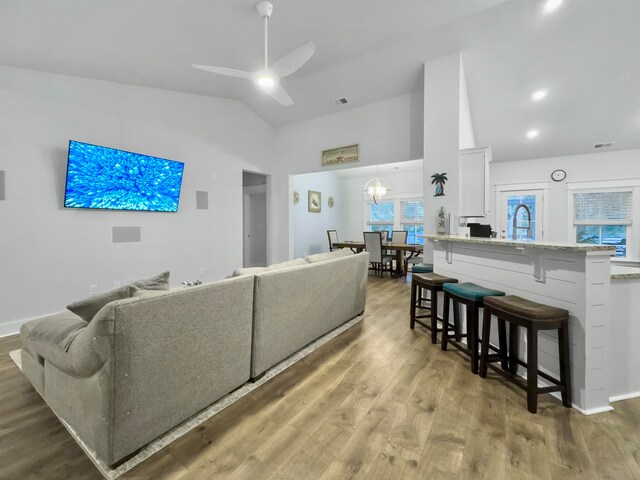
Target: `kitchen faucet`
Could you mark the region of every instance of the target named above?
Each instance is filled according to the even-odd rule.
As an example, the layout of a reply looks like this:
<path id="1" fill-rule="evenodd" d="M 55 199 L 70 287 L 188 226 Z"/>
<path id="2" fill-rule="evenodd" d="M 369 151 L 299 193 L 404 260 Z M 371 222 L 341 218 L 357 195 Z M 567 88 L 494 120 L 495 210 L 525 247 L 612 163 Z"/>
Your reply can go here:
<path id="1" fill-rule="evenodd" d="M 531 222 L 532 216 L 530 208 L 526 205 L 521 203 L 521 204 L 517 205 L 514 211 L 513 220 L 513 232 L 512 236 L 513 240 L 517 240 L 517 230 L 522 229 L 527 229 L 527 238 L 532 238 L 532 233 Z M 527 221 L 526 226 L 517 226 L 517 217 L 518 213 L 521 208 L 524 208 L 527 216 Z"/>

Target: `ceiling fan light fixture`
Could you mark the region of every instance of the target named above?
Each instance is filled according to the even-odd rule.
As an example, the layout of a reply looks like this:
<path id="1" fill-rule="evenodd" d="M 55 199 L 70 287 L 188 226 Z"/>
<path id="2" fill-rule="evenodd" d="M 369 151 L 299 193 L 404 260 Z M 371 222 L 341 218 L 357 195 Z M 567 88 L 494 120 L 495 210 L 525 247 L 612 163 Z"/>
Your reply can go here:
<path id="1" fill-rule="evenodd" d="M 263 75 L 258 76 L 256 81 L 259 86 L 264 89 L 269 89 L 275 86 L 276 82 L 273 76 L 267 74 L 263 74 Z"/>

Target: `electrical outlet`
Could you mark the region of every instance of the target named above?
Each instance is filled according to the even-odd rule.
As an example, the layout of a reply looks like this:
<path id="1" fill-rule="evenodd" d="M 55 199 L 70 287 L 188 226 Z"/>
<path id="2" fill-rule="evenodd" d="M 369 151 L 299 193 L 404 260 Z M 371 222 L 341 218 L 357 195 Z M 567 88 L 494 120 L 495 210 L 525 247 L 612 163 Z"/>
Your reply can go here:
<path id="1" fill-rule="evenodd" d="M 113 282 L 115 283 L 113 284 L 114 288 L 119 288 L 121 285 L 120 281 L 117 280 Z"/>
<path id="2" fill-rule="evenodd" d="M 98 292 L 98 285 L 96 284 L 91 284 L 89 287 L 89 294 L 92 295 L 96 295 Z"/>
<path id="3" fill-rule="evenodd" d="M 203 276 L 205 272 L 205 268 L 203 266 L 201 269 L 200 267 L 199 274 L 201 276 Z"/>

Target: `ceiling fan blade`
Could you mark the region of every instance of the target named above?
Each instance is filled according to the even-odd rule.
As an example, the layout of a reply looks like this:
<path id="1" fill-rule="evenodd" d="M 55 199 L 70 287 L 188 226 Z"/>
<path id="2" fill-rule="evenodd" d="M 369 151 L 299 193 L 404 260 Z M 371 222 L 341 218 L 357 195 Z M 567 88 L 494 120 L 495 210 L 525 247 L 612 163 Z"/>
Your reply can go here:
<path id="1" fill-rule="evenodd" d="M 295 49 L 280 59 L 269 68 L 280 78 L 284 77 L 293 73 L 301 67 L 311 58 L 315 51 L 315 46 L 313 42 L 308 41 Z"/>
<path id="2" fill-rule="evenodd" d="M 248 72 L 224 67 L 210 66 L 206 65 L 192 64 L 193 68 L 213 73 L 232 77 L 241 78 L 252 79 L 255 74 L 252 72 Z"/>
<path id="3" fill-rule="evenodd" d="M 266 92 L 270 95 L 277 101 L 281 104 L 285 106 L 289 106 L 293 104 L 293 101 L 286 91 L 279 84 L 272 89 L 267 91 Z"/>

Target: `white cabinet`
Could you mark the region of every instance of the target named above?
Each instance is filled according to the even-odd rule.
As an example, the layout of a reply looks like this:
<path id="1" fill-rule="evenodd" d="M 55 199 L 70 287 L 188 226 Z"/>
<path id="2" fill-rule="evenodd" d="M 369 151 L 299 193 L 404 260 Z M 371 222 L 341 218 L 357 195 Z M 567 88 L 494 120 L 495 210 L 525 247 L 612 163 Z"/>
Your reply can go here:
<path id="1" fill-rule="evenodd" d="M 489 164 L 491 161 L 491 150 L 489 146 L 484 146 L 460 150 L 459 158 L 460 192 L 460 217 L 483 217 L 488 214 L 489 196 Z"/>

